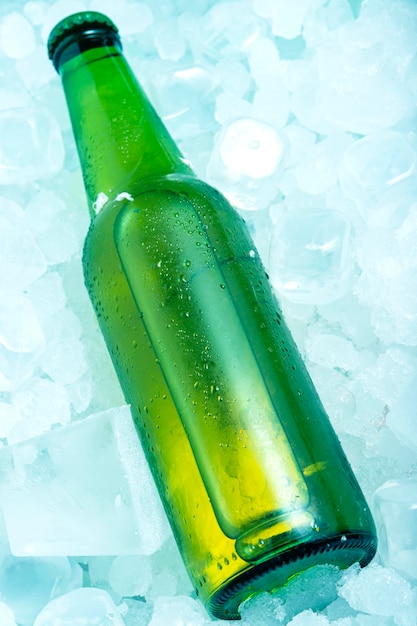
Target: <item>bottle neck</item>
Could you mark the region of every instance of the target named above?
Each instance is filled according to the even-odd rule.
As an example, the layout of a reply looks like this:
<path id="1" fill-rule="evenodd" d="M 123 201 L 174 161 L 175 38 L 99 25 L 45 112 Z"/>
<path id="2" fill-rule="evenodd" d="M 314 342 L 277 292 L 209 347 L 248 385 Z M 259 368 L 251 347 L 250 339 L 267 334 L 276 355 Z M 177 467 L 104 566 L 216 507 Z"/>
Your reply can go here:
<path id="1" fill-rule="evenodd" d="M 123 192 L 131 193 L 133 183 L 151 177 L 159 177 L 175 173 L 193 175 L 192 171 L 137 82 L 118 45 L 104 45 L 86 50 L 64 60 L 59 67 L 83 174 L 91 216 L 96 213 L 104 197 L 113 198 Z"/>

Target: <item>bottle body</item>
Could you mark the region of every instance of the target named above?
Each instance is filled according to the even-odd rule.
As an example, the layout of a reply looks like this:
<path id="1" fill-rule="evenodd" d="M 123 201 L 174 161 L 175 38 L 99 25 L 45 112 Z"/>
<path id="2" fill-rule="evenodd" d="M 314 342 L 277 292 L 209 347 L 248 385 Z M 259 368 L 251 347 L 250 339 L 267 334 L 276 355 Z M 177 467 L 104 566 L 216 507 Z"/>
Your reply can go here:
<path id="1" fill-rule="evenodd" d="M 293 575 L 315 564 L 331 563 L 345 568 L 355 562 L 367 565 L 376 551 L 375 530 L 371 514 L 280 312 L 258 254 L 243 221 L 220 194 L 194 176 L 133 77 L 104 18 L 82 14 L 56 33 L 51 49 L 60 57 L 62 77 L 93 217 L 84 250 L 83 264 L 86 285 L 127 402 L 131 405 L 134 420 L 172 528 L 195 589 L 212 614 L 220 618 L 237 619 L 239 603 L 257 591 L 278 588 Z"/>
<path id="2" fill-rule="evenodd" d="M 374 528 L 368 508 L 278 308 L 260 260 L 242 220 L 216 191 L 193 178 L 171 176 L 129 188 L 130 198 L 107 204 L 92 223 L 83 255 L 86 284 L 128 403 L 132 406 L 133 416 L 177 541 L 198 594 L 216 617 L 237 618 L 239 602 L 257 590 L 277 587 L 295 573 L 318 563 L 333 563 L 344 568 L 357 561 L 367 564 L 375 550 Z"/>

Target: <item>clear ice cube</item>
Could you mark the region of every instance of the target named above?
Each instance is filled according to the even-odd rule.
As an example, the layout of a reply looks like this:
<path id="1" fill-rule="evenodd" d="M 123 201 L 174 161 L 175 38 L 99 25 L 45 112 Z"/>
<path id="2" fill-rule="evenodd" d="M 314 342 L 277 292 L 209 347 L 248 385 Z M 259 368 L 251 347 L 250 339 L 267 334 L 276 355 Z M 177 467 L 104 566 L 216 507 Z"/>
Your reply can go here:
<path id="1" fill-rule="evenodd" d="M 275 226 L 271 242 L 269 264 L 271 282 L 280 294 L 293 302 L 308 304 L 325 304 L 336 300 L 345 294 L 351 286 L 353 245 L 353 229 L 349 220 L 339 211 L 316 209 L 298 209 L 284 214 Z"/>
<path id="2" fill-rule="evenodd" d="M 12 552 L 16 555 L 56 556 L 61 555 L 115 555 L 150 554 L 159 549 L 170 534 L 168 525 L 132 421 L 128 407 L 109 410 L 0 450 L 0 497 Z"/>
<path id="3" fill-rule="evenodd" d="M 53 558 L 39 558 L 33 557 L 19 558 L 9 555 L 0 560 L 0 600 L 7 604 L 13 611 L 16 620 L 20 626 L 33 626 L 33 621 L 40 610 L 49 600 L 74 589 L 82 586 L 82 571 L 78 563 L 72 563 L 65 557 Z"/>
<path id="4" fill-rule="evenodd" d="M 53 116 L 46 108 L 36 107 L 21 107 L 0 112 L 0 135 L 2 139 L 0 146 L 0 184 L 4 185 L 28 183 L 38 179 L 50 178 L 61 170 L 64 160 L 64 148 L 59 125 Z"/>
<path id="5" fill-rule="evenodd" d="M 379 553 L 383 564 L 396 570 L 411 581 L 417 582 L 417 478 L 403 478 L 388 481 L 376 490 L 373 497 L 373 503 L 379 538 Z"/>
<path id="6" fill-rule="evenodd" d="M 50 626 L 54 625 L 65 626 L 125 626 L 125 623 L 111 597 L 107 592 L 101 589 L 85 587 L 70 592 L 49 602 L 40 612 L 34 621 L 33 626 Z"/>

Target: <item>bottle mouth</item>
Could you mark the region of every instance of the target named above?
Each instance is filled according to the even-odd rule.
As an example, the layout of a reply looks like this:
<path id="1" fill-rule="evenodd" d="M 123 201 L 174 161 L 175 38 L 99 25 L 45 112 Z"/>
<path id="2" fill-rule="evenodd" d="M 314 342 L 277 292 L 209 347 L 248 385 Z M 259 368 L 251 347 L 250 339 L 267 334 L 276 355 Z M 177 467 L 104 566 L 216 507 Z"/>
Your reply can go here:
<path id="1" fill-rule="evenodd" d="M 120 51 L 122 47 L 118 29 L 112 21 L 105 15 L 98 12 L 87 11 L 75 13 L 69 16 L 60 21 L 52 30 L 49 36 L 47 46 L 48 56 L 58 73 L 63 60 L 63 53 L 72 48 L 73 52 L 70 56 L 92 48 L 107 45 L 116 46 Z M 65 61 L 69 54 L 65 54 Z"/>

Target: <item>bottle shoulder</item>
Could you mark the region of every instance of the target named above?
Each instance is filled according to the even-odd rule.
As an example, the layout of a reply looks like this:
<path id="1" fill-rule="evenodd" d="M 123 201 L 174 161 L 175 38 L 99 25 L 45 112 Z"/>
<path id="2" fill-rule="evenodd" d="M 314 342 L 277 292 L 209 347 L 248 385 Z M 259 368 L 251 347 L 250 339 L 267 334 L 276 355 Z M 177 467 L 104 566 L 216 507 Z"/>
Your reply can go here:
<path id="1" fill-rule="evenodd" d="M 93 231 L 107 228 L 116 222 L 121 223 L 127 214 L 135 214 L 136 219 L 141 222 L 152 221 L 158 222 L 163 226 L 164 222 L 173 218 L 181 218 L 191 207 L 199 214 L 203 223 L 210 223 L 214 222 L 225 225 L 229 222 L 242 226 L 244 221 L 221 193 L 210 185 L 192 175 L 174 174 L 161 177 L 151 177 L 137 181 L 130 181 L 121 188 L 117 190 L 111 198 L 101 193 L 94 204 L 94 214 L 90 229 L 90 236 Z"/>

